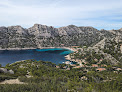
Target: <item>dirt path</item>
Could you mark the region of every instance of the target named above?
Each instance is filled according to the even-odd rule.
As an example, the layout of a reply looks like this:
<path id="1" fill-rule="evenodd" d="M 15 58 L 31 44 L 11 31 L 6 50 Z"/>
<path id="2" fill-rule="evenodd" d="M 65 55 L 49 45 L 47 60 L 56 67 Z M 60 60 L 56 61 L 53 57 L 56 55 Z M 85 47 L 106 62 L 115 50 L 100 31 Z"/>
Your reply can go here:
<path id="1" fill-rule="evenodd" d="M 0 82 L 0 84 L 27 84 L 23 82 L 21 82 L 17 79 L 9 79 L 11 80 L 6 80 L 2 82 Z"/>

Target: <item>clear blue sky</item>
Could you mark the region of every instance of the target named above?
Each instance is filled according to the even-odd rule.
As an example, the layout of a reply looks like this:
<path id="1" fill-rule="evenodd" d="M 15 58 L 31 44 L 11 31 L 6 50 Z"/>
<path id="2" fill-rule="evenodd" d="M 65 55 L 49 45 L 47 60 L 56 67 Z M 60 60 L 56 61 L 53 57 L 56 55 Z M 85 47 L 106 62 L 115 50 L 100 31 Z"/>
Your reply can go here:
<path id="1" fill-rule="evenodd" d="M 117 29 L 122 28 L 122 0 L 0 0 L 0 26 L 7 26 L 16 25 L 20 25 L 23 27 L 27 28 L 32 26 L 36 23 L 51 26 L 58 27 L 70 25 L 72 24 L 78 26 L 92 26 L 98 29 Z"/>

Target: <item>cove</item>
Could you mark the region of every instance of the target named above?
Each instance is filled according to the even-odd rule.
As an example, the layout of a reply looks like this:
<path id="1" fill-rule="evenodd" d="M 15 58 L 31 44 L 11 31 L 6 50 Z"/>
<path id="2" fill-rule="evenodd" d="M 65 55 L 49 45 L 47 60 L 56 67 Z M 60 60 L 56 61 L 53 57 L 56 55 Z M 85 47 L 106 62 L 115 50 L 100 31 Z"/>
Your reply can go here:
<path id="1" fill-rule="evenodd" d="M 20 50 L 0 50 L 0 65 L 1 63 L 3 67 L 4 66 L 9 63 L 9 64 L 13 63 L 17 61 L 32 59 L 37 60 L 49 61 L 53 63 L 58 64 L 65 62 L 66 60 L 64 56 L 68 55 L 69 54 L 74 52 L 68 49 L 58 48 L 50 48 L 48 49 L 36 49 Z"/>

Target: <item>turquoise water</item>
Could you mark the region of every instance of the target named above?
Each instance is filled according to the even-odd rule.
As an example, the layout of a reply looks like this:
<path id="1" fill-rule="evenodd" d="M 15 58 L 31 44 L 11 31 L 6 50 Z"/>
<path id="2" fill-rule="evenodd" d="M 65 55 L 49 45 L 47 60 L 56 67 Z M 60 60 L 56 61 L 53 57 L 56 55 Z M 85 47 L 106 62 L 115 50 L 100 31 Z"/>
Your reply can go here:
<path id="1" fill-rule="evenodd" d="M 52 51 L 61 50 L 65 50 L 67 49 L 59 48 L 51 48 L 47 49 L 36 49 L 36 51 Z"/>
<path id="2" fill-rule="evenodd" d="M 37 49 L 21 50 L 0 50 L 0 64 L 2 64 L 4 66 L 9 63 L 13 63 L 17 61 L 24 60 L 33 59 L 38 60 L 49 61 L 54 63 L 59 64 L 66 61 L 67 60 L 63 57 L 65 56 L 73 52 L 73 51 L 67 49 L 59 48 L 53 48 L 49 49 Z"/>
<path id="3" fill-rule="evenodd" d="M 60 54 L 60 55 L 64 55 L 72 53 L 74 51 L 65 51 L 61 53 Z"/>

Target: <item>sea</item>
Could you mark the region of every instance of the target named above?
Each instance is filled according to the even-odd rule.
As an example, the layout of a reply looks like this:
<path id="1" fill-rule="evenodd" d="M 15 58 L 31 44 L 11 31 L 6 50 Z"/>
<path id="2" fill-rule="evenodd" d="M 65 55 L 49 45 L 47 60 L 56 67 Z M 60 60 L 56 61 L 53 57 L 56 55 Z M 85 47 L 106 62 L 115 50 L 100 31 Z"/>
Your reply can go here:
<path id="1" fill-rule="evenodd" d="M 35 49 L 19 50 L 0 50 L 0 64 L 3 66 L 7 65 L 5 64 L 10 64 L 15 62 L 17 61 L 26 60 L 33 59 L 39 61 L 39 60 L 48 61 L 56 64 L 60 64 L 65 62 L 66 61 L 67 61 L 64 56 L 65 56 L 69 54 L 74 52 L 68 49 L 60 48 L 50 48 L 48 49 Z"/>

